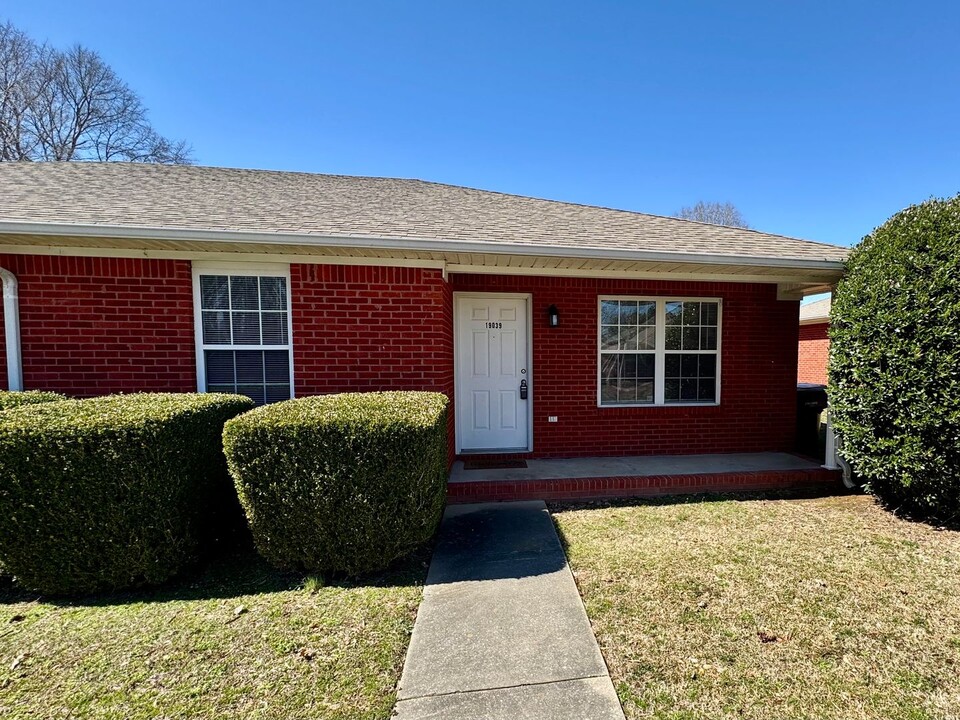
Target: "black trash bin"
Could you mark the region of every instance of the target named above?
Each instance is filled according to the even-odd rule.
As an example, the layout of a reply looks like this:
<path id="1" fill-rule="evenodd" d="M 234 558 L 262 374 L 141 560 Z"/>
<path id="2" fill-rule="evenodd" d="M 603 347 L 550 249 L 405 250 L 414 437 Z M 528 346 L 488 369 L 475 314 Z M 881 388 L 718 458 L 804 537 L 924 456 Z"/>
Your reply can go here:
<path id="1" fill-rule="evenodd" d="M 818 462 L 823 462 L 825 453 L 824 443 L 820 431 L 820 415 L 827 406 L 826 385 L 807 383 L 799 383 L 797 387 L 797 409 L 796 450 L 801 454 L 815 458 Z"/>

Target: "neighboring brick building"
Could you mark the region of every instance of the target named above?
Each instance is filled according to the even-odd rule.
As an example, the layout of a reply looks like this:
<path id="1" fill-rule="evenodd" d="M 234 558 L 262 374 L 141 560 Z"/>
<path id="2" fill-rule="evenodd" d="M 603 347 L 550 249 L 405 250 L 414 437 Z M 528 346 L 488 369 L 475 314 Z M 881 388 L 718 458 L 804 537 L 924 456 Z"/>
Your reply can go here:
<path id="1" fill-rule="evenodd" d="M 0 163 L 0 265 L 5 277 L 6 313 L 19 304 L 19 333 L 8 333 L 5 360 L 13 386 L 58 390 L 78 397 L 120 391 L 237 390 L 265 403 L 295 396 L 353 390 L 420 389 L 441 391 L 452 399 L 450 452 L 534 457 L 787 451 L 793 447 L 798 300 L 838 280 L 846 249 L 733 228 L 414 181 L 200 168 L 113 164 Z"/>
<path id="2" fill-rule="evenodd" d="M 827 366 L 829 351 L 829 340 L 828 335 L 831 298 L 802 305 L 800 310 L 797 383 L 827 384 Z"/>

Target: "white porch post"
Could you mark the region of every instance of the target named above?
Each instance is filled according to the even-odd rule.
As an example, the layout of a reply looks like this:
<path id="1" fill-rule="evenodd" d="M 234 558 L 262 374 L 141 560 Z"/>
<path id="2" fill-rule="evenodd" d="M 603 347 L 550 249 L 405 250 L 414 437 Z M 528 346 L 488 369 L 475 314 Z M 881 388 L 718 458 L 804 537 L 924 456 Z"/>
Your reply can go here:
<path id="1" fill-rule="evenodd" d="M 0 267 L 0 280 L 2 280 L 6 359 L 8 379 L 8 390 L 15 391 L 23 391 L 19 314 L 18 283 L 16 276 L 8 270 Z"/>

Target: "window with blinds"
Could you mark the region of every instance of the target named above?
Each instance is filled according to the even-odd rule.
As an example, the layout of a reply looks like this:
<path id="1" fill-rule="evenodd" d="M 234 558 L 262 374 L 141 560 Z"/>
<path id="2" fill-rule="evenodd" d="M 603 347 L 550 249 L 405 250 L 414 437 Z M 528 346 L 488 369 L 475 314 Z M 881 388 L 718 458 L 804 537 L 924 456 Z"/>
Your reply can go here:
<path id="1" fill-rule="evenodd" d="M 247 395 L 260 405 L 291 398 L 291 353 L 289 303 L 286 275 L 219 274 L 202 272 L 196 276 L 199 299 L 199 328 L 202 357 L 201 389 L 210 392 L 227 392 Z"/>
<path id="2" fill-rule="evenodd" d="M 691 404 L 719 404 L 720 326 L 721 302 L 716 298 L 652 298 L 611 296 L 599 298 L 598 381 L 598 402 L 600 406 Z"/>

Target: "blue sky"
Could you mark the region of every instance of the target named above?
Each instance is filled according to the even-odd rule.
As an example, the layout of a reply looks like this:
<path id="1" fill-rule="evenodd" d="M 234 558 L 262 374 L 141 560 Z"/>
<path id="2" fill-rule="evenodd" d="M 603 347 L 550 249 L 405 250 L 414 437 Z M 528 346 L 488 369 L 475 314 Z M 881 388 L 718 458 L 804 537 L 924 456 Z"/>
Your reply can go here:
<path id="1" fill-rule="evenodd" d="M 362 1 L 296 3 L 173 1 L 159 3 L 20 0 L 1 9 L 0 16 L 59 46 L 79 42 L 98 51 L 145 100 L 160 132 L 190 141 L 199 164 L 416 178 L 668 215 L 701 199 L 734 202 L 757 229 L 849 245 L 907 204 L 960 191 L 960 4 L 943 2 L 540 2 L 366 2 Z"/>

